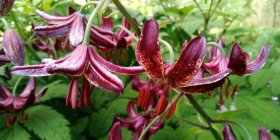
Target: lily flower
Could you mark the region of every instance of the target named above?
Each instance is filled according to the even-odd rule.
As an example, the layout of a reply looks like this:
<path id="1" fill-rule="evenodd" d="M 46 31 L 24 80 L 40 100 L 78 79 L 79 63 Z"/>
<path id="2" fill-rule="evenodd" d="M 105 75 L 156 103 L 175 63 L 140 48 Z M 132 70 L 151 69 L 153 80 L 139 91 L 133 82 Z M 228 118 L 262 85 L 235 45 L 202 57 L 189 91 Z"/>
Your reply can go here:
<path id="1" fill-rule="evenodd" d="M 97 52 L 90 46 L 86 46 L 82 44 L 77 46 L 73 52 L 66 56 L 62 58 L 57 60 L 49 59 L 43 59 L 44 64 L 27 66 L 21 66 L 13 67 L 12 72 L 15 74 L 29 76 L 47 76 L 58 73 L 71 76 L 73 78 L 71 82 L 68 94 L 66 101 L 66 105 L 70 101 L 72 104 L 72 108 L 76 108 L 76 98 L 78 94 L 78 87 L 77 80 L 74 78 L 81 76 L 86 79 L 85 80 L 82 91 L 90 91 L 92 90 L 87 90 L 89 83 L 94 86 L 98 87 L 110 92 L 121 93 L 124 89 L 122 82 L 118 77 L 111 73 L 112 72 L 123 74 L 136 74 L 140 72 L 143 72 L 143 68 L 140 66 L 124 67 L 113 64 L 107 61 L 97 54 Z M 91 93 L 81 92 L 81 98 L 88 97 Z M 86 107 L 89 101 L 85 99 L 81 100 Z"/>
<path id="2" fill-rule="evenodd" d="M 12 125 L 17 119 L 20 124 L 21 122 L 21 118 L 23 114 L 23 110 L 32 105 L 42 96 L 46 93 L 47 89 L 48 88 L 43 88 L 39 93 L 35 94 L 36 85 L 35 80 L 34 78 L 30 78 L 29 82 L 27 83 L 25 88 L 19 95 L 15 96 L 4 86 L 0 84 L 0 112 L 7 112 L 11 113 L 11 117 L 7 116 L 6 121 L 7 121 L 7 125 Z"/>
<path id="3" fill-rule="evenodd" d="M 9 29 L 4 32 L 3 41 L 3 47 L 4 55 L 2 51 L 2 53 L 0 56 L 0 63 L 11 61 L 14 65 L 23 65 L 24 63 L 24 45 L 18 34 L 13 30 Z"/>
<path id="4" fill-rule="evenodd" d="M 179 57 L 175 63 L 165 68 L 163 62 L 158 41 L 159 34 L 158 27 L 156 20 L 148 20 L 144 25 L 141 37 L 137 45 L 136 52 L 136 56 L 137 60 L 144 68 L 149 78 L 158 78 L 160 79 L 158 87 L 163 86 L 163 92 L 159 101 L 157 105 L 155 113 L 158 115 L 162 113 L 166 109 L 167 105 L 167 99 L 166 101 L 167 93 L 169 88 L 175 88 L 180 90 L 186 93 L 192 93 L 190 94 L 199 93 L 208 93 L 221 85 L 226 77 L 230 74 L 231 70 L 229 69 L 223 72 L 204 78 L 199 78 L 195 77 L 199 71 L 203 62 L 204 57 L 206 50 L 206 41 L 204 37 L 200 36 L 193 39 L 188 43 L 185 41 L 183 44 L 183 49 Z M 176 109 L 173 106 L 172 109 Z"/>
<path id="5" fill-rule="evenodd" d="M 85 25 L 84 20 L 84 16 L 78 12 L 75 12 L 70 15 L 65 17 L 59 16 L 53 16 L 43 12 L 44 11 L 37 10 L 36 11 L 42 19 L 46 21 L 46 22 L 51 25 L 43 26 L 38 26 L 34 27 L 34 31 L 38 34 L 43 36 L 52 37 L 62 37 L 69 36 L 70 43 L 74 46 L 77 46 L 82 43 L 84 35 Z"/>
<path id="6" fill-rule="evenodd" d="M 121 127 L 124 127 L 128 129 L 133 132 L 132 140 L 138 140 L 142 131 L 150 122 L 151 121 L 150 113 L 143 115 L 137 113 L 134 107 L 135 102 L 136 101 L 132 100 L 128 103 L 127 107 L 127 111 L 130 118 L 129 119 L 125 119 L 117 117 L 116 116 L 116 121 L 111 129 L 109 133 L 109 140 L 120 140 L 122 139 L 121 132 Z M 149 129 L 148 131 L 143 138 L 143 140 L 148 140 L 151 135 L 155 133 L 164 126 L 164 122 L 162 119 L 158 119 Z"/>
<path id="7" fill-rule="evenodd" d="M 272 140 L 271 136 L 270 136 L 269 132 L 267 132 L 264 128 L 260 127 L 258 128 L 259 136 L 259 140 Z"/>

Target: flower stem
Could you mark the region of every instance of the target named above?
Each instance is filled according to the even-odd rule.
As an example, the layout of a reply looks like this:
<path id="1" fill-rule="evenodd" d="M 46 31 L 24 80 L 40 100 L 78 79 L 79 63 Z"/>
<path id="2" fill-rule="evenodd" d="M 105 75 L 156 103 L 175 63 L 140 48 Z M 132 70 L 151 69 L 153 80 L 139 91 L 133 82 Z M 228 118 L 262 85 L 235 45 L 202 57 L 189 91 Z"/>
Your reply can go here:
<path id="1" fill-rule="evenodd" d="M 132 27 L 138 37 L 140 37 L 140 29 L 139 29 L 137 24 L 133 18 L 129 15 L 127 11 L 124 7 L 119 1 L 120 0 L 112 0 L 112 1 L 119 10 L 125 17 L 126 19 Z"/>
<path id="2" fill-rule="evenodd" d="M 96 1 L 93 1 L 89 2 L 84 5 L 80 8 L 79 13 L 83 13 L 82 12 L 87 6 L 92 5 L 98 4 L 98 2 Z"/>
<path id="3" fill-rule="evenodd" d="M 170 44 L 164 40 L 163 39 L 159 39 L 159 42 L 163 44 L 168 50 L 169 54 L 169 63 L 173 63 L 174 61 L 174 52 Z"/>
<path id="4" fill-rule="evenodd" d="M 94 18 L 99 10 L 105 2 L 107 0 L 100 0 L 97 5 L 96 7 L 91 14 L 87 24 L 86 27 L 85 33 L 84 36 L 83 43 L 81 44 L 88 45 L 89 45 L 89 41 L 90 37 L 91 26 L 93 22 Z"/>
<path id="5" fill-rule="evenodd" d="M 192 95 L 188 94 L 185 95 L 189 101 L 192 105 L 197 111 L 205 120 L 208 123 L 209 127 L 210 128 L 208 128 L 212 134 L 215 138 L 217 140 L 222 140 L 222 139 L 218 133 L 212 126 L 211 122 L 213 122 L 212 120 L 205 111 L 201 108 L 197 102 L 193 97 Z"/>
<path id="6" fill-rule="evenodd" d="M 18 86 L 20 82 L 23 78 L 23 76 L 21 76 L 17 81 L 14 86 L 13 89 L 12 94 L 14 95 L 12 96 L 16 96 L 16 91 Z"/>
<path id="7" fill-rule="evenodd" d="M 221 51 L 222 55 L 225 55 L 225 51 L 223 47 L 219 44 L 215 42 L 209 42 L 208 41 L 207 46 L 213 47 L 212 46 L 218 47 L 217 48 Z"/>
<path id="8" fill-rule="evenodd" d="M 165 113 L 169 110 L 171 106 L 171 103 L 172 103 L 176 103 L 184 94 L 182 91 L 180 94 L 175 97 L 174 101 L 171 102 L 162 114 L 159 115 L 155 118 L 143 129 L 139 138 L 139 140 L 142 140 L 145 135 L 155 122 L 159 119 L 164 115 L 165 115 Z"/>

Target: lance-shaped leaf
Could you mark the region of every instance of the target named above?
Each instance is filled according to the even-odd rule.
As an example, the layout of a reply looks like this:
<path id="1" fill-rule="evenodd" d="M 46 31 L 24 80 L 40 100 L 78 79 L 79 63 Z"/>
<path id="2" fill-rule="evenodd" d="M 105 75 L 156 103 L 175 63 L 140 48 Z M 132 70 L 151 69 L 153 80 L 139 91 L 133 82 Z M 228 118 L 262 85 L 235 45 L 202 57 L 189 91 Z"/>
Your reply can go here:
<path id="1" fill-rule="evenodd" d="M 152 19 L 145 22 L 141 36 L 139 41 L 138 42 L 136 50 L 136 57 L 139 63 L 143 66 L 147 73 L 150 78 L 163 77 L 164 77 L 164 67 L 158 39 L 159 35 L 158 23 L 153 19 Z"/>
<path id="2" fill-rule="evenodd" d="M 186 47 L 183 47 L 183 48 L 182 52 L 177 60 L 168 73 L 167 71 L 167 76 L 168 76 L 172 86 L 177 87 L 183 86 L 190 81 L 191 81 L 196 74 L 199 70 L 202 64 L 206 50 L 206 41 L 205 37 L 200 36 L 193 39 L 188 43 Z"/>
<path id="3" fill-rule="evenodd" d="M 25 55 L 24 49 L 24 45 L 22 41 L 17 33 L 17 32 L 14 31 L 10 29 L 6 31 L 5 32 L 3 38 L 3 47 L 5 54 L 10 60 L 13 64 L 18 65 L 23 65 L 24 63 L 24 53 Z"/>

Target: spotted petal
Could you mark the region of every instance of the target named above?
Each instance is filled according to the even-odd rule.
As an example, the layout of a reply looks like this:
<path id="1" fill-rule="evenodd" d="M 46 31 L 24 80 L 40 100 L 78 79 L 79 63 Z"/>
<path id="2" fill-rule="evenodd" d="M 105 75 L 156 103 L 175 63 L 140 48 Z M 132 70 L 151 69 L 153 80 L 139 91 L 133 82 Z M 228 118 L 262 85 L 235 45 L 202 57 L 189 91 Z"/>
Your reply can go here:
<path id="1" fill-rule="evenodd" d="M 150 78 L 163 77 L 164 77 L 164 67 L 162 57 L 160 50 L 158 39 L 159 35 L 158 23 L 153 19 L 149 20 L 144 24 L 144 25 L 140 40 L 138 42 L 136 50 L 136 57 L 138 62 L 143 66 L 147 73 Z"/>
<path id="2" fill-rule="evenodd" d="M 244 74 L 251 74 L 256 72 L 262 68 L 262 67 L 265 63 L 267 59 L 270 49 L 271 48 L 267 45 L 265 45 L 262 49 L 258 57 L 253 61 L 248 64 L 247 63 L 246 72 L 245 70 Z"/>
<path id="3" fill-rule="evenodd" d="M 168 76 L 170 81 L 172 85 L 173 86 L 177 87 L 186 85 L 196 74 L 199 70 L 202 64 L 206 50 L 206 42 L 205 37 L 201 36 L 200 36 L 193 39 L 188 43 L 186 47 L 183 47 L 183 48 L 182 52 L 177 60 L 169 72 L 167 72 L 167 76 Z"/>

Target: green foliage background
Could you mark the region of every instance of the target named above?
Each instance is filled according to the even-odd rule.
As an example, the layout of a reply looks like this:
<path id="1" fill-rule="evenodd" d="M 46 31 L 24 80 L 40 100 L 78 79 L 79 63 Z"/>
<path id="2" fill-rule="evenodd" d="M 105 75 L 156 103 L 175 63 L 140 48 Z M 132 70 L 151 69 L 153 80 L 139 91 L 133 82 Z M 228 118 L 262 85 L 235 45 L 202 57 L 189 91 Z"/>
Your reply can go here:
<path id="1" fill-rule="evenodd" d="M 280 139 L 280 109 L 279 100 L 272 101 L 272 97 L 276 98 L 280 98 L 280 62 L 279 54 L 280 44 L 280 38 L 279 25 L 280 27 L 279 8 L 280 4 L 279 0 L 222 0 L 215 10 L 215 7 L 219 0 L 213 0 L 212 7 L 212 14 L 207 26 L 205 28 L 205 22 L 200 10 L 194 2 L 189 0 L 141 0 L 137 1 L 129 0 L 122 0 L 122 2 L 129 12 L 138 22 L 141 26 L 144 21 L 151 18 L 156 18 L 160 25 L 160 33 L 161 37 L 172 45 L 175 51 L 176 57 L 179 54 L 184 40 L 189 40 L 193 37 L 205 33 L 208 41 L 214 41 L 219 38 L 223 39 L 226 44 L 227 53 L 230 52 L 231 45 L 235 42 L 239 42 L 241 47 L 245 50 L 249 52 L 253 59 L 255 58 L 263 45 L 268 44 L 271 46 L 271 51 L 267 62 L 263 69 L 255 74 L 243 77 L 233 76 L 230 77 L 233 84 L 238 84 L 239 88 L 238 92 L 234 99 L 235 100 L 227 99 L 225 105 L 228 111 L 221 113 L 217 112 L 218 95 L 214 93 L 210 97 L 207 95 L 197 95 L 195 97 L 208 114 L 214 119 L 232 120 L 237 124 L 231 124 L 235 133 L 239 139 L 258 139 L 257 127 L 263 127 L 269 131 L 273 139 Z M 89 108 L 84 108 L 72 110 L 70 106 L 65 107 L 65 99 L 70 81 L 68 77 L 61 75 L 53 75 L 55 76 L 37 78 L 38 89 L 45 86 L 50 88 L 44 97 L 32 107 L 29 108 L 25 111 L 30 117 L 28 121 L 21 125 L 16 124 L 10 127 L 6 127 L 5 122 L 5 113 L 1 113 L 0 122 L 0 139 L 5 140 L 30 140 L 43 139 L 50 140 L 77 139 L 81 140 L 86 139 L 107 139 L 109 131 L 113 123 L 115 115 L 126 117 L 126 106 L 129 100 L 137 97 L 137 93 L 131 89 L 131 85 L 129 77 L 125 76 L 122 77 L 123 82 L 126 83 L 124 92 L 120 96 L 97 89 L 95 89 L 91 97 L 91 104 Z M 0 41 L 6 28 L 11 28 L 17 30 L 24 41 L 26 46 L 26 64 L 38 64 L 42 58 L 48 57 L 47 53 L 35 52 L 40 58 L 34 57 L 31 44 L 34 40 L 34 36 L 31 28 L 31 20 L 39 24 L 45 24 L 34 11 L 36 8 L 51 13 L 55 11 L 66 16 L 67 6 L 71 6 L 78 10 L 83 1 L 53 0 L 17 0 L 11 12 L 5 17 L 0 17 Z M 190 124 L 189 121 L 202 125 L 206 125 L 206 122 L 198 115 L 193 107 L 182 98 L 179 102 L 174 116 L 170 120 L 166 121 L 165 126 L 157 133 L 150 138 L 153 140 L 173 140 L 178 139 L 187 140 L 195 140 L 214 139 L 210 132 Z M 120 65 L 129 65 L 135 63 L 134 51 L 135 45 L 135 41 L 127 52 L 128 58 L 120 61 Z M 203 12 L 208 13 L 211 0 L 200 0 L 198 3 Z M 12 89 L 19 76 L 13 75 L 12 81 L 0 81 L 3 84 Z M 122 129 L 123 139 L 130 139 L 131 135 L 130 131 Z M 114 15 L 114 22 L 120 25 L 122 15 L 118 13 Z M 213 126 L 221 134 L 223 123 L 217 123 Z M 162 47 L 162 52 L 164 55 L 164 60 L 168 60 L 168 51 Z M 230 111 L 230 106 L 233 101 L 235 103 L 237 110 Z M 84 13 L 88 17 L 92 8 L 88 8 Z M 21 82 L 20 88 L 16 91 L 21 91 L 26 82 Z M 99 14 L 109 13 L 110 10 L 103 9 Z M 4 71 L 3 65 L 0 69 L 1 75 Z M 68 52 L 62 52 L 61 57 Z M 99 24 L 98 19 L 94 23 Z M 11 63 L 7 67 L 12 67 Z M 28 77 L 23 79 L 27 81 Z M 115 57 L 119 57 L 117 53 Z"/>

